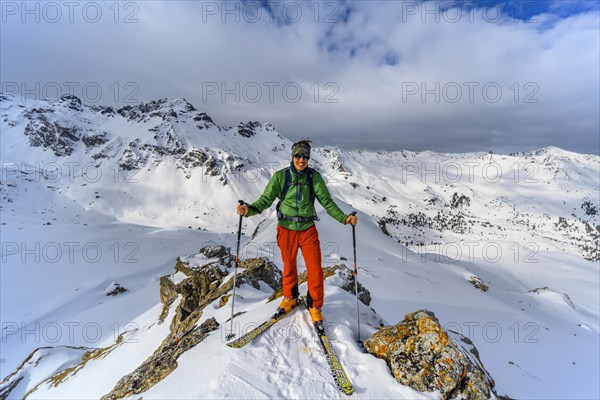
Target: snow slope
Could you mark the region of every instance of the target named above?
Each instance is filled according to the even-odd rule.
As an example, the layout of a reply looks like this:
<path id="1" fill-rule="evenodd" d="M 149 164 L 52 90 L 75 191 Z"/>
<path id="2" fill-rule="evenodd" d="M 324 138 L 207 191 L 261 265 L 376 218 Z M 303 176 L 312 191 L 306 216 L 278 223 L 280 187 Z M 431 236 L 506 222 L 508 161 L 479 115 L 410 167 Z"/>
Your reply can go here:
<path id="1" fill-rule="evenodd" d="M 35 387 L 29 398 L 98 398 L 110 391 L 116 382 L 150 355 L 168 333 L 168 324 L 160 324 L 159 277 L 173 273 L 176 257 L 193 255 L 206 244 L 215 243 L 235 248 L 237 218 L 233 212 L 237 199 L 256 200 L 272 173 L 288 163 L 290 142 L 269 124 L 249 123 L 224 129 L 184 100 L 161 100 L 117 110 L 80 104 L 75 97 L 36 102 L 1 95 L 2 223 L 1 313 L 2 329 L 0 375 L 3 379 L 18 370 L 23 377 L 11 395 L 18 399 Z M 357 248 L 360 281 L 371 293 L 373 311 L 361 308 L 361 338 L 375 332 L 380 317 L 390 324 L 400 322 L 405 314 L 424 307 L 434 312 L 445 327 L 472 338 L 500 393 L 516 398 L 599 398 L 600 307 L 598 259 L 600 158 L 551 148 L 514 155 L 346 151 L 330 147 L 313 149 L 311 164 L 322 172 L 338 205 L 347 212 L 358 209 Z M 201 319 L 215 317 L 222 329 L 180 357 L 178 369 L 141 396 L 145 398 L 313 398 L 338 397 L 304 312 L 298 311 L 270 332 L 242 350 L 224 346 L 225 325 L 231 310 L 212 304 Z M 436 398 L 436 393 L 418 393 L 395 382 L 383 362 L 361 352 L 356 343 L 355 298 L 327 279 L 324 316 L 335 347 L 361 398 Z M 275 236 L 275 217 L 272 209 L 244 222 L 241 258 L 266 256 L 282 268 Z M 351 230 L 328 217 L 320 207 L 319 229 L 325 265 L 352 264 Z M 274 304 L 265 302 L 271 291 L 244 287 L 236 293 L 236 309 L 246 312 L 234 320 L 242 330 L 272 314 Z M 54 386 L 42 382 L 55 373 L 73 366 L 80 355 L 76 347 L 112 349 Z M 115 280 L 128 291 L 110 298 L 104 291 Z M 33 355 L 45 361 L 18 367 L 36 349 L 46 347 Z M 485 292 L 473 286 L 478 280 L 489 288 Z"/>

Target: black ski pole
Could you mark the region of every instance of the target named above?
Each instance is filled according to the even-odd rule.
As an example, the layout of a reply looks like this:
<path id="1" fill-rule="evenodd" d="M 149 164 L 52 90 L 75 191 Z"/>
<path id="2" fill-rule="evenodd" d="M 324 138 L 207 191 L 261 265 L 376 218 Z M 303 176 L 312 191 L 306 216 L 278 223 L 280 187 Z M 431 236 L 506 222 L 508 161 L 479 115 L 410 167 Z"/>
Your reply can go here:
<path id="1" fill-rule="evenodd" d="M 355 282 L 356 308 L 357 323 L 358 331 L 357 338 L 358 336 L 358 342 L 361 343 L 360 330 L 359 306 L 358 291 L 358 274 L 356 256 L 356 243 L 355 224 L 353 224 L 352 227 L 353 246 L 354 260 L 354 269 L 353 273 Z M 356 216 L 357 212 L 356 211 L 349 214 L 355 216 Z"/>
<path id="2" fill-rule="evenodd" d="M 225 337 L 229 340 L 236 336 L 233 332 L 234 307 L 235 299 L 236 279 L 239 262 L 239 253 L 241 234 L 242 227 L 243 215 L 239 215 L 239 225 L 237 235 L 237 242 L 235 263 L 234 272 L 233 284 L 232 301 L 230 325 L 230 333 Z M 243 205 L 246 203 L 242 200 L 238 200 L 239 205 Z"/>

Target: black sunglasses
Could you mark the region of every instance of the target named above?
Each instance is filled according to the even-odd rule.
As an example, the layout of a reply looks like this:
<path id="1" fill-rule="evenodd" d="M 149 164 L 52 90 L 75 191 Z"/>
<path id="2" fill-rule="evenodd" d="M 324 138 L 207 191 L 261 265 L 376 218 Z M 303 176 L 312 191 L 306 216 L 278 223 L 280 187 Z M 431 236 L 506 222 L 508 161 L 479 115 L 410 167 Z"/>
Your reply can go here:
<path id="1" fill-rule="evenodd" d="M 310 157 L 309 156 L 299 155 L 301 154 L 297 154 L 293 156 L 297 160 L 301 160 L 299 159 L 303 158 L 308 161 L 309 159 L 310 161 Z"/>

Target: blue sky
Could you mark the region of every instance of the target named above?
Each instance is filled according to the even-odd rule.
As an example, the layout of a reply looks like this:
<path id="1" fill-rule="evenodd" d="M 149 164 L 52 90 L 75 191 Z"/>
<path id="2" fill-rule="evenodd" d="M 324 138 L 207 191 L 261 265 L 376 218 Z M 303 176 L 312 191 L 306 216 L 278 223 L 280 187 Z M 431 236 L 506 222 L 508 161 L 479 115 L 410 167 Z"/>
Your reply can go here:
<path id="1" fill-rule="evenodd" d="M 464 0 L 462 1 L 450 2 L 449 7 L 458 4 L 462 4 L 466 7 L 499 7 L 505 13 L 511 17 L 522 20 L 527 20 L 541 14 L 550 12 L 555 13 L 561 17 L 565 17 L 582 12 L 598 10 L 600 6 L 600 2 L 593 0 L 577 1 L 579 0 L 478 0 L 472 1 Z"/>
<path id="2" fill-rule="evenodd" d="M 600 153 L 600 9 L 598 1 L 344 1 L 326 0 L 234 1 L 77 2 L 72 10 L 60 2 L 2 2 L 0 66 L 2 91 L 39 98 L 71 92 L 91 104 L 120 105 L 166 97 L 186 99 L 225 126 L 251 120 L 273 123 L 278 130 L 292 139 L 309 136 L 317 143 L 352 148 L 427 150 L 455 152 L 468 151 L 524 151 L 552 145 L 583 153 Z"/>
<path id="3" fill-rule="evenodd" d="M 567 17 L 579 13 L 589 11 L 597 11 L 600 7 L 600 2 L 593 0 L 580 1 L 576 0 L 542 0 L 528 1 L 518 0 L 502 1 L 494 0 L 488 2 L 484 0 L 483 4 L 493 4 L 502 7 L 510 16 L 521 19 L 526 19 L 539 14 L 551 12 L 563 17 Z"/>

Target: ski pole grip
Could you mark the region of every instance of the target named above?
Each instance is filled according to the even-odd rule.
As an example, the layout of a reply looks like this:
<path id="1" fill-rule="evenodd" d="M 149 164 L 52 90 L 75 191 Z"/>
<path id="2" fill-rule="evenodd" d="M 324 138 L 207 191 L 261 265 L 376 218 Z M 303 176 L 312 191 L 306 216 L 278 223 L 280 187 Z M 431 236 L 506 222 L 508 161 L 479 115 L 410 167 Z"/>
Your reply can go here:
<path id="1" fill-rule="evenodd" d="M 355 211 L 352 212 L 348 215 L 353 216 L 357 217 L 355 216 L 357 216 L 357 212 Z M 352 224 L 352 228 L 354 232 L 355 226 L 355 224 Z"/>

